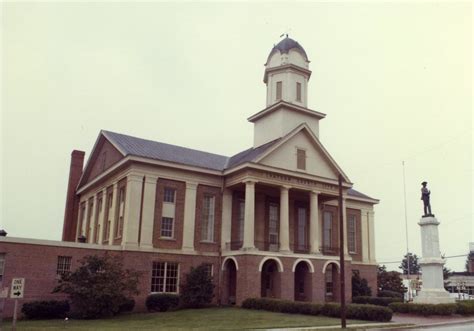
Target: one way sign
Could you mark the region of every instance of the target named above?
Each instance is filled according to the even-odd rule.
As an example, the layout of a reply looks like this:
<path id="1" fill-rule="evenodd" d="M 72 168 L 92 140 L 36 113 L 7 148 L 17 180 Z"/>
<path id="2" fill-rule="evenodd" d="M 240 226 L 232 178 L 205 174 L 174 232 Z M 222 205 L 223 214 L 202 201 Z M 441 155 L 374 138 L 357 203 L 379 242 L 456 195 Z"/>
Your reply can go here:
<path id="1" fill-rule="evenodd" d="M 25 283 L 25 279 L 23 278 L 13 278 L 11 287 L 10 296 L 10 297 L 14 299 L 23 298 Z"/>

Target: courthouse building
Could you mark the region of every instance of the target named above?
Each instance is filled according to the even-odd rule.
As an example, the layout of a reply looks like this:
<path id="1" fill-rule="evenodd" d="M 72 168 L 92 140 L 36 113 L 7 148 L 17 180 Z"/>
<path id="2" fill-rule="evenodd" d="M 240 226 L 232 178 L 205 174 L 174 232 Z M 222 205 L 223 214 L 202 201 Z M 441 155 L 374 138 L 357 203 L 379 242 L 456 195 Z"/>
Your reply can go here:
<path id="1" fill-rule="evenodd" d="M 266 85 L 266 108 L 247 118 L 254 126 L 253 146 L 231 157 L 219 155 L 103 130 L 99 135 L 84 167 L 84 152 L 72 151 L 62 242 L 5 237 L 0 239 L 0 257 L 4 263 L 2 272 L 3 284 L 9 284 L 12 277 L 26 277 L 25 301 L 58 297 L 50 293 L 60 273 L 74 269 L 82 256 L 110 252 L 123 256 L 125 265 L 143 272 L 140 284 L 140 294 L 136 299 L 138 309 L 142 309 L 147 295 L 157 292 L 179 293 L 181 280 L 191 267 L 205 263 L 216 285 L 215 301 L 224 304 L 239 304 L 247 297 L 268 297 L 317 302 L 338 301 L 339 251 L 344 250 L 347 292 L 350 300 L 352 270 L 357 270 L 376 293 L 376 270 L 374 232 L 374 206 L 379 201 L 353 189 L 353 183 L 325 148 L 319 135 L 319 126 L 326 114 L 308 108 L 308 83 L 311 75 L 307 54 L 300 44 L 287 36 L 272 49 L 266 61 L 263 80 Z M 343 181 L 344 247 L 339 246 L 338 178 L 341 174 Z M 11 310 L 7 301 L 7 311 Z"/>

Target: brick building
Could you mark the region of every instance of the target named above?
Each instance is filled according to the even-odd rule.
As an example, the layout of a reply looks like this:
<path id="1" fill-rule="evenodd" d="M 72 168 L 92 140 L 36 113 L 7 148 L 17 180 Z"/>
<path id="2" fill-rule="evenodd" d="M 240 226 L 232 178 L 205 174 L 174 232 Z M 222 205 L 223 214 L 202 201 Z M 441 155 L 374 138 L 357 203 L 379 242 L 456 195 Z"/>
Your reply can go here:
<path id="1" fill-rule="evenodd" d="M 376 292 L 376 273 L 374 227 L 374 206 L 379 201 L 352 189 L 353 184 L 323 146 L 319 137 L 319 123 L 326 115 L 307 108 L 307 85 L 311 75 L 308 58 L 302 46 L 288 37 L 272 48 L 265 65 L 264 82 L 267 86 L 267 107 L 247 119 L 254 125 L 254 146 L 231 157 L 223 156 L 101 130 L 85 166 L 83 152 L 72 151 L 62 242 L 4 237 L 0 244 L 0 258 L 4 260 L 3 282 L 8 285 L 12 277 L 26 277 L 25 300 L 58 297 L 50 293 L 60 272 L 74 269 L 82 255 L 111 253 L 123 255 L 126 266 L 143 272 L 136 309 L 143 309 L 146 296 L 154 292 L 179 293 L 181 277 L 193 266 L 206 263 L 217 287 L 215 300 L 224 304 L 240 304 L 246 297 L 269 297 L 318 302 L 338 300 L 339 249 L 344 249 L 347 292 L 350 300 L 351 270 L 358 270 Z M 344 247 L 340 247 L 338 237 L 338 175 L 343 177 Z M 6 315 L 11 311 L 11 304 L 7 302 Z"/>

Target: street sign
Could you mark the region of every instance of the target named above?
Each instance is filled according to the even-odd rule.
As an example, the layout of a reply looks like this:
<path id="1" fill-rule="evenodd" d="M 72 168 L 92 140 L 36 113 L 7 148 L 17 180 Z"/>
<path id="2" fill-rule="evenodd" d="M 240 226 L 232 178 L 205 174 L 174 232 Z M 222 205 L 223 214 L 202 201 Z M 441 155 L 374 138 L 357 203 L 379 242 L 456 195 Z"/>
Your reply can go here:
<path id="1" fill-rule="evenodd" d="M 25 283 L 25 279 L 23 278 L 13 278 L 12 281 L 10 296 L 10 298 L 16 299 L 21 298 L 23 298 Z"/>
<path id="2" fill-rule="evenodd" d="M 8 297 L 8 292 L 9 288 L 7 287 L 2 288 L 4 289 L 0 289 L 0 299 L 4 299 Z"/>

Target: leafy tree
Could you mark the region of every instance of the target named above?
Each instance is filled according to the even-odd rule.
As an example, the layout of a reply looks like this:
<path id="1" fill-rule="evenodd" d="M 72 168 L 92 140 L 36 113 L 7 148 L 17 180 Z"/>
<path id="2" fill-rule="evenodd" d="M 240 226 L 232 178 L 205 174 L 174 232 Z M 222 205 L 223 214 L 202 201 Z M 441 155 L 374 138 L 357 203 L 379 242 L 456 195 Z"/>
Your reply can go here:
<path id="1" fill-rule="evenodd" d="M 474 270 L 470 270 L 469 266 L 470 262 L 473 266 L 474 268 L 474 251 L 471 251 L 468 255 L 466 260 L 465 267 L 466 272 L 474 272 Z"/>
<path id="2" fill-rule="evenodd" d="M 211 276 L 209 275 L 207 266 L 203 264 L 195 268 L 191 268 L 191 270 L 185 277 L 185 282 L 181 286 L 180 303 L 183 307 L 194 308 L 200 308 L 211 302 L 214 295 L 213 293 L 214 287 Z"/>
<path id="3" fill-rule="evenodd" d="M 444 266 L 443 267 L 443 279 L 445 280 L 449 278 L 452 273 L 452 270 Z"/>
<path id="4" fill-rule="evenodd" d="M 396 271 L 387 271 L 385 265 L 381 265 L 383 266 L 378 266 L 377 281 L 379 291 L 390 291 L 399 293 L 403 295 L 407 289 L 403 285 L 402 279 L 400 273 Z"/>
<path id="5" fill-rule="evenodd" d="M 411 275 L 414 274 L 419 274 L 420 272 L 420 267 L 418 263 L 418 258 L 416 254 L 411 254 L 413 253 L 408 252 L 404 257 L 400 266 L 398 267 L 403 270 L 403 274 L 408 274 L 408 256 L 409 258 L 410 263 L 409 265 L 410 269 L 409 271 Z"/>
<path id="6" fill-rule="evenodd" d="M 359 271 L 355 270 L 353 270 L 352 279 L 352 297 L 365 296 L 371 296 L 372 293 L 367 281 L 365 278 L 361 278 L 360 275 Z"/>
<path id="7" fill-rule="evenodd" d="M 139 293 L 138 288 L 139 278 L 141 273 L 128 269 L 124 269 L 121 257 L 106 255 L 102 256 L 93 255 L 84 257 L 80 262 L 81 264 L 74 272 L 63 274 L 53 292 L 59 292 L 68 294 L 72 303 L 73 310 L 79 318 L 91 319 L 115 315 L 123 311 L 125 306 L 129 306 L 133 296 Z"/>

